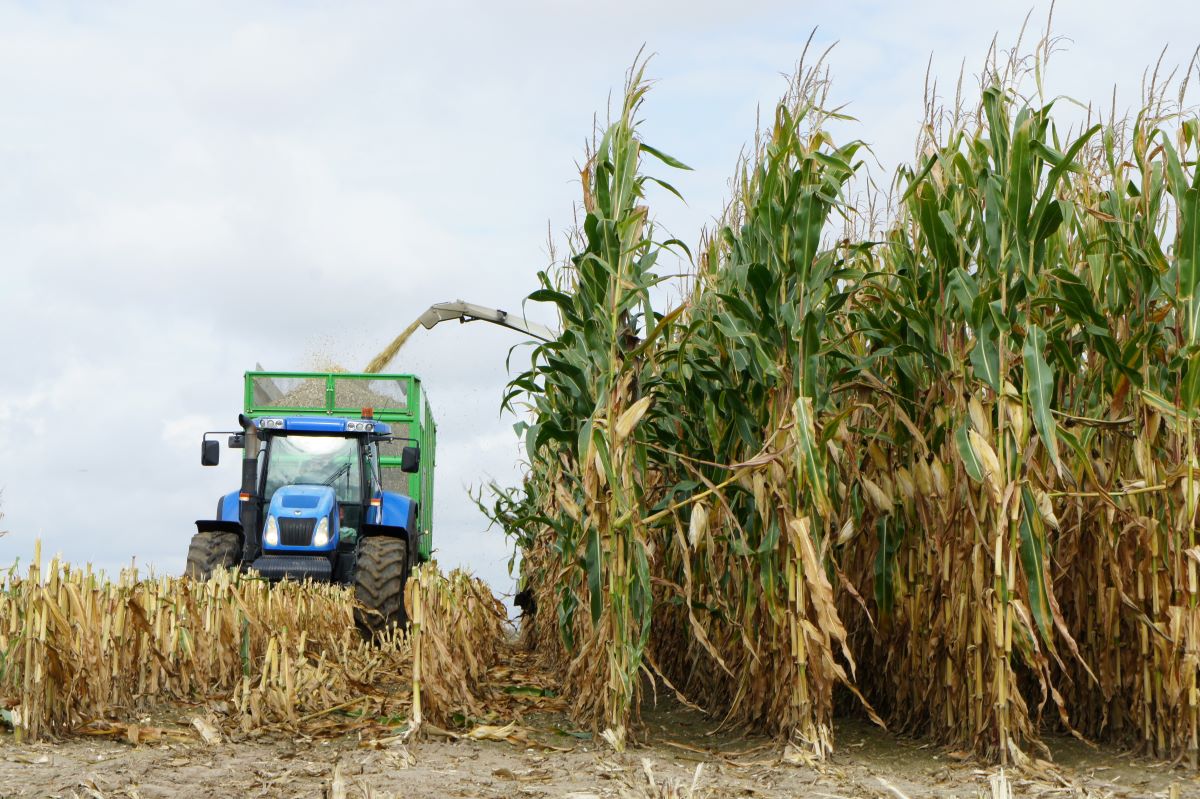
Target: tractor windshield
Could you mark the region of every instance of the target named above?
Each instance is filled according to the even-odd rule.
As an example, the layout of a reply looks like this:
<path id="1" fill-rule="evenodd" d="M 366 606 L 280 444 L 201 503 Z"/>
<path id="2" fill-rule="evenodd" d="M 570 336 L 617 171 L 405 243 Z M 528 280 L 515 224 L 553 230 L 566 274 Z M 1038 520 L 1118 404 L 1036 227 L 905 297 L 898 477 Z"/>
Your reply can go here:
<path id="1" fill-rule="evenodd" d="M 324 435 L 273 435 L 268 442 L 267 472 L 264 490 L 265 500 L 269 502 L 278 488 L 290 485 L 322 485 L 332 487 L 339 502 L 359 503 L 363 501 L 360 451 L 358 439 Z"/>

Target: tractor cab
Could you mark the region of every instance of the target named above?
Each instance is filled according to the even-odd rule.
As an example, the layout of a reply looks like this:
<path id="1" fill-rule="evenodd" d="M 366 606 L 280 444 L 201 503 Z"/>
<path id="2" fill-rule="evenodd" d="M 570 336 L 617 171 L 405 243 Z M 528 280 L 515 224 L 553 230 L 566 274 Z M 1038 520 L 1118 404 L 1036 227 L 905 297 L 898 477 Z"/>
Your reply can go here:
<path id="1" fill-rule="evenodd" d="M 307 579 L 354 585 L 365 615 L 359 621 L 371 629 L 403 621 L 403 584 L 412 566 L 430 557 L 434 424 L 415 377 L 403 375 L 247 372 L 246 404 L 239 433 L 206 433 L 202 445 L 202 465 L 216 465 L 220 455 L 220 437 L 228 435 L 228 447 L 242 450 L 242 487 L 220 498 L 215 519 L 198 521 L 188 557 L 188 575 L 206 578 L 217 566 L 249 568 L 270 581 Z"/>
<path id="2" fill-rule="evenodd" d="M 394 440 L 387 423 L 360 419 L 295 417 L 267 417 L 254 420 L 260 445 L 259 493 L 263 510 L 261 553 L 250 565 L 267 579 L 302 578 L 348 582 L 352 575 L 358 536 L 365 526 L 415 528 L 416 503 L 406 496 L 384 491 L 380 468 L 379 445 Z M 402 451 L 402 472 L 417 473 L 420 465 L 420 449 L 407 441 Z M 401 525 L 385 524 L 385 507 L 389 522 L 402 521 Z"/>

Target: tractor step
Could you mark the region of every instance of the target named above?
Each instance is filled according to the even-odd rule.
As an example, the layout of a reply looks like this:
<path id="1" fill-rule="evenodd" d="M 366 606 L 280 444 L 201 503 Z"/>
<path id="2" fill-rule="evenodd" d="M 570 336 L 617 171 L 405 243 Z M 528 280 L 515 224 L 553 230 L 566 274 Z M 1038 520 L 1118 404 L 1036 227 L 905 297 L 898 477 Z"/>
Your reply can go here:
<path id="1" fill-rule="evenodd" d="M 251 569 L 258 571 L 266 580 L 274 581 L 289 579 L 298 581 L 307 578 L 317 582 L 330 582 L 332 574 L 331 562 L 326 557 L 281 555 L 264 555 L 253 562 Z"/>

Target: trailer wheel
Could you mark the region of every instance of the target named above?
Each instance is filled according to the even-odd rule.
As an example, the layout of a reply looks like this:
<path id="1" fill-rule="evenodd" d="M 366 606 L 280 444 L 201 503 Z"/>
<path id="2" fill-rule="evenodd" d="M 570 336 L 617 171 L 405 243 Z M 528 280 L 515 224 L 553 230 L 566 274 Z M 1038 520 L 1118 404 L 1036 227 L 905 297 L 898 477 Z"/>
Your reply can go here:
<path id="1" fill-rule="evenodd" d="M 355 565 L 354 580 L 356 598 L 361 607 L 355 609 L 356 624 L 366 633 L 375 633 L 383 631 L 394 625 L 402 627 L 407 625 L 407 618 L 404 602 L 404 589 L 409 570 L 408 565 L 407 543 L 403 539 L 380 536 L 359 538 Z"/>
<path id="2" fill-rule="evenodd" d="M 187 557 L 185 576 L 197 579 L 208 579 L 217 567 L 232 568 L 240 562 L 241 546 L 238 536 L 234 533 L 211 531 L 195 533 L 191 540 Z"/>

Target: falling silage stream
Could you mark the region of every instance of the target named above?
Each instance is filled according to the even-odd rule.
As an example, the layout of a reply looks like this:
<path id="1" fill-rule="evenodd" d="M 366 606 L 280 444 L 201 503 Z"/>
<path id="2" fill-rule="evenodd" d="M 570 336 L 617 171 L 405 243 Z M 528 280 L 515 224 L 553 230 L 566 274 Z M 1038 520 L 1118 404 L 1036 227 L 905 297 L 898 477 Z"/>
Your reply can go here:
<path id="1" fill-rule="evenodd" d="M 408 340 L 416 331 L 421 323 L 419 317 L 406 328 L 386 347 L 371 360 L 364 369 L 364 373 L 378 373 L 383 371 L 393 360 Z"/>

